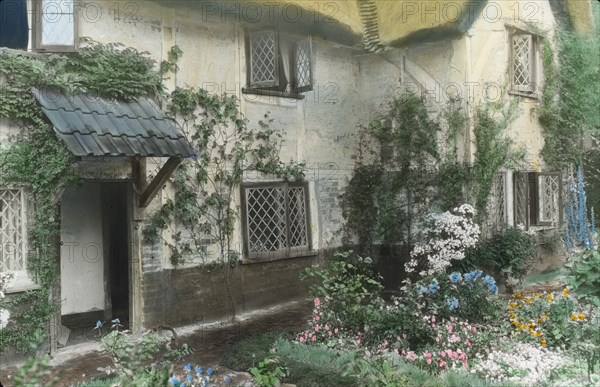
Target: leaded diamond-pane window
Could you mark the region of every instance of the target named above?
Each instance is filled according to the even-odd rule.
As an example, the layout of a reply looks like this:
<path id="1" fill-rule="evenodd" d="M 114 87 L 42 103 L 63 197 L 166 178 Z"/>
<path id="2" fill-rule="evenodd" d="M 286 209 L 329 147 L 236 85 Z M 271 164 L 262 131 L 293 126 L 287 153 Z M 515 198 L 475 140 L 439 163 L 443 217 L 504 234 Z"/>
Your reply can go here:
<path id="1" fill-rule="evenodd" d="M 265 31 L 257 31 L 249 34 L 249 71 L 250 79 L 249 81 L 250 87 L 257 88 L 275 86 L 279 85 L 278 40 L 276 31 L 269 30 Z"/>
<path id="2" fill-rule="evenodd" d="M 18 189 L 0 189 L 0 271 L 9 271 L 22 272 L 26 270 L 25 244 L 26 240 L 25 213 L 25 203 L 23 191 Z"/>
<path id="3" fill-rule="evenodd" d="M 312 61 L 312 43 L 310 37 L 297 43 L 294 50 L 294 57 L 293 64 L 294 74 L 293 85 L 297 92 L 302 92 L 312 90 L 313 86 Z"/>
<path id="4" fill-rule="evenodd" d="M 517 31 L 512 36 L 511 40 L 512 44 L 511 48 L 512 54 L 511 62 L 512 90 L 518 92 L 529 94 L 536 93 L 538 88 L 538 76 L 537 72 L 538 62 L 538 43 L 539 37 L 523 32 Z"/>
<path id="5" fill-rule="evenodd" d="M 532 226 L 547 226 L 555 227 L 561 224 L 562 220 L 561 202 L 562 186 L 561 177 L 560 173 L 518 172 L 514 174 L 514 208 L 515 224 L 528 228 Z"/>
<path id="6" fill-rule="evenodd" d="M 560 201 L 561 183 L 559 174 L 543 174 L 538 177 L 539 185 L 538 184 L 539 195 L 539 223 L 542 224 L 555 225 L 559 223 L 560 217 Z"/>
<path id="7" fill-rule="evenodd" d="M 309 251 L 309 239 L 307 197 L 307 188 L 305 184 L 280 183 L 282 184 L 245 186 L 243 190 L 245 221 L 245 247 L 249 259 L 274 259 L 287 257 L 296 252 Z"/>
<path id="8" fill-rule="evenodd" d="M 246 43 L 247 73 L 248 86 L 250 91 L 267 90 L 299 94 L 313 89 L 313 71 L 312 42 L 310 37 L 298 37 L 279 34 L 276 30 L 260 30 L 258 31 L 248 31 Z"/>

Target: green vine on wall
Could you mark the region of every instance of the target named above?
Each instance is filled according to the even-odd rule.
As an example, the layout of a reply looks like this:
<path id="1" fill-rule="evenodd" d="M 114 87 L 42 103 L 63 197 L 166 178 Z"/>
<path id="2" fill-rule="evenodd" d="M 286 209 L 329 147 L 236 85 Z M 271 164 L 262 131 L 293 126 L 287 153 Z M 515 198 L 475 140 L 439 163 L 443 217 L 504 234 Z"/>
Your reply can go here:
<path id="1" fill-rule="evenodd" d="M 89 42 L 88 46 L 76 53 L 61 55 L 36 55 L 9 51 L 0 55 L 0 118 L 7 118 L 21 129 L 9 142 L 10 146 L 0 149 L 0 186 L 23 186 L 33 206 L 33 218 L 28 230 L 28 252 L 27 261 L 28 271 L 40 288 L 4 298 L 2 307 L 11 311 L 11 320 L 0 336 L 0 352 L 11 346 L 28 351 L 33 337 L 43 338 L 45 332 L 43 328 L 58 307 L 52 300 L 52 289 L 58 282 L 60 223 L 58 205 L 62 191 L 79 180 L 70 173 L 73 157 L 55 135 L 50 125 L 46 120 L 32 93 L 34 88 L 43 89 L 49 88 L 74 93 L 86 93 L 124 100 L 132 100 L 143 95 L 153 96 L 163 92 L 162 75 L 154 70 L 155 64 L 147 55 L 119 44 L 105 45 Z"/>

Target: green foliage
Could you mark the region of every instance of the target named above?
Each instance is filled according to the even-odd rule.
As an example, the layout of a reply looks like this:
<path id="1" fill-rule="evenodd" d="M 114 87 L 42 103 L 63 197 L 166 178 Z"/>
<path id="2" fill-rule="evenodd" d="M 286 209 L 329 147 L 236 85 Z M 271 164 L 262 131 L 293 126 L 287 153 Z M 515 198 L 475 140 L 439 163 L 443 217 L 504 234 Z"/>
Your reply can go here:
<path id="1" fill-rule="evenodd" d="M 600 66 L 597 59 L 600 54 L 600 47 L 598 35 L 585 36 L 561 27 L 556 38 L 558 50 L 554 53 L 549 42 L 544 45 L 543 52 L 543 60 L 546 82 L 542 95 L 539 119 L 544 129 L 544 136 L 545 140 L 542 155 L 545 161 L 556 168 L 566 167 L 578 164 L 582 153 L 581 142 L 584 132 L 600 133 L 600 115 L 597 110 L 600 105 L 600 77 L 598 77 Z"/>
<path id="2" fill-rule="evenodd" d="M 287 372 L 287 368 L 281 365 L 279 360 L 275 355 L 271 355 L 260 361 L 257 367 L 253 367 L 249 370 L 252 375 L 258 387 L 280 387 L 282 379 L 286 378 Z"/>
<path id="3" fill-rule="evenodd" d="M 480 218 L 483 219 L 495 177 L 502 167 L 506 166 L 508 162 L 518 157 L 517 154 L 511 151 L 512 142 L 506 135 L 505 131 L 511 121 L 515 118 L 516 108 L 516 104 L 513 100 L 507 108 L 497 105 L 488 105 L 478 108 L 475 113 L 474 133 L 475 137 L 475 161 L 473 167 L 474 178 L 477 183 L 475 193 L 475 207 Z M 496 115 L 501 115 L 500 119 L 495 118 Z"/>
<path id="4" fill-rule="evenodd" d="M 505 280 L 516 279 L 520 281 L 525 274 L 528 266 L 537 255 L 537 245 L 535 237 L 527 232 L 516 227 L 508 227 L 483 240 L 474 248 L 470 250 L 462 267 L 482 267 L 493 270 L 495 273 L 509 275 Z"/>
<path id="5" fill-rule="evenodd" d="M 246 370 L 257 365 L 258 360 L 266 358 L 269 354 L 275 342 L 280 335 L 279 333 L 270 332 L 264 334 L 247 338 L 240 341 L 233 345 L 231 349 L 224 353 L 220 360 L 220 364 L 230 369 L 237 370 Z"/>
<path id="6" fill-rule="evenodd" d="M 357 355 L 355 359 L 348 364 L 344 373 L 346 375 L 351 375 L 359 381 L 360 385 L 377 386 L 382 386 L 405 387 L 414 386 L 406 375 L 401 374 L 398 369 L 385 359 L 373 360 L 369 360 Z"/>
<path id="7" fill-rule="evenodd" d="M 53 386 L 58 385 L 56 379 L 51 376 L 50 368 L 49 366 L 50 358 L 47 354 L 43 356 L 30 357 L 14 376 L 14 380 L 15 386 L 21 387 L 42 385 L 47 386 Z"/>
<path id="8" fill-rule="evenodd" d="M 441 319 L 448 319 L 454 317 L 474 323 L 483 323 L 495 321 L 501 317 L 505 309 L 503 302 L 497 296 L 497 288 L 492 277 L 486 276 L 480 271 L 474 271 L 469 273 L 462 274 L 455 272 L 450 275 L 444 274 L 427 278 L 410 285 L 406 293 L 399 301 L 413 310 L 418 312 L 420 316 L 437 316 Z M 454 298 L 457 302 L 456 307 L 451 307 L 448 301 Z"/>
<path id="9" fill-rule="evenodd" d="M 321 345 L 311 346 L 307 346 L 281 339 L 278 339 L 274 346 L 274 350 L 277 355 L 286 366 L 288 370 L 288 375 L 285 381 L 301 387 L 323 386 L 336 387 L 353 386 L 357 385 L 356 380 L 352 377 L 342 375 L 345 365 L 355 357 L 354 353 L 342 351 L 338 352 Z"/>
<path id="10" fill-rule="evenodd" d="M 579 298 L 600 307 L 600 253 L 596 251 L 587 251 L 568 264 L 571 274 L 569 278 L 569 283 L 573 290 Z"/>
<path id="11" fill-rule="evenodd" d="M 301 275 L 301 280 L 310 279 L 316 282 L 310 286 L 310 292 L 313 297 L 323 300 L 327 305 L 325 320 L 330 321 L 340 321 L 344 324 L 343 328 L 349 331 L 358 331 L 364 326 L 365 320 L 373 308 L 378 308 L 383 305 L 383 301 L 380 297 L 382 286 L 373 273 L 370 258 L 352 257 L 350 252 L 337 253 L 334 258 L 328 261 L 325 269 L 306 268 Z"/>
<path id="12" fill-rule="evenodd" d="M 115 367 L 114 372 L 120 377 L 120 385 L 125 386 L 163 386 L 168 385 L 169 376 L 171 372 L 172 364 L 168 359 L 173 357 L 172 352 L 178 350 L 166 344 L 171 340 L 162 336 L 151 333 L 144 334 L 141 338 L 135 339 L 123 332 L 119 331 L 113 331 L 102 338 L 102 348 L 105 353 L 112 358 Z"/>

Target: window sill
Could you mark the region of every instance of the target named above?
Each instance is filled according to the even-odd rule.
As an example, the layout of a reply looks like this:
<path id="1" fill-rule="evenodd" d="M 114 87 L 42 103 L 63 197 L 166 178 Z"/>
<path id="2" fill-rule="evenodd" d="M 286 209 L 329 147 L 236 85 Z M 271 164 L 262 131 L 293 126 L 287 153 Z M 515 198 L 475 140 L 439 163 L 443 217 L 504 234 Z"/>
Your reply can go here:
<path id="1" fill-rule="evenodd" d="M 285 92 L 270 90 L 256 89 L 246 88 L 242 88 L 242 94 L 249 94 L 267 96 L 281 97 L 284 98 L 300 100 L 304 99 L 305 97 L 304 95 L 300 94 Z"/>
<path id="2" fill-rule="evenodd" d="M 276 252 L 265 253 L 250 258 L 246 257 L 242 260 L 242 264 L 247 265 L 245 264 L 267 263 L 282 260 L 292 259 L 299 258 L 305 258 L 314 257 L 318 255 L 318 250 L 309 250 L 307 251 L 301 251 L 293 252 L 288 254 L 284 254 Z"/>
<path id="3" fill-rule="evenodd" d="M 39 290 L 41 287 L 30 279 L 25 273 L 17 272 L 17 274 L 14 283 L 10 287 L 6 288 L 4 292 L 7 294 L 20 293 L 33 290 Z"/>
<path id="4" fill-rule="evenodd" d="M 521 91 L 513 90 L 509 90 L 508 93 L 510 95 L 522 97 L 530 99 L 537 101 L 539 101 L 540 97 L 539 93 L 530 93 Z"/>

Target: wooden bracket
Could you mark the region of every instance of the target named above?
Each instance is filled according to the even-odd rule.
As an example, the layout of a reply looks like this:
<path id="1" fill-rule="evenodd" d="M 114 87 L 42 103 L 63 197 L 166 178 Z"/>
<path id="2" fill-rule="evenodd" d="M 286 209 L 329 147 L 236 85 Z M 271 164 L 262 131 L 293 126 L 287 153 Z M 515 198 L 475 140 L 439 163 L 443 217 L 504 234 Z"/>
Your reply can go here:
<path id="1" fill-rule="evenodd" d="M 167 181 L 173 173 L 181 163 L 182 159 L 178 157 L 170 157 L 144 191 L 141 195 L 140 200 L 140 207 L 144 208 L 148 206 L 148 205 Z"/>

